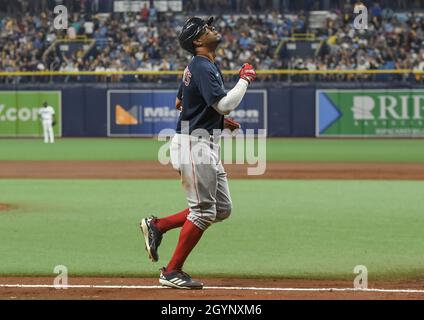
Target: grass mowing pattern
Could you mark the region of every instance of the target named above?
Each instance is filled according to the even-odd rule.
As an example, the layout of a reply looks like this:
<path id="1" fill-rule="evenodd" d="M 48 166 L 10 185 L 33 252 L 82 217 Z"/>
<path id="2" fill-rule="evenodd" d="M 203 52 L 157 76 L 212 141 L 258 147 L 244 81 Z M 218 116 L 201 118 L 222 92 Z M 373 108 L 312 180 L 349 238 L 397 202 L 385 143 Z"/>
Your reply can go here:
<path id="1" fill-rule="evenodd" d="M 332 140 L 310 139 L 267 139 L 267 161 L 313 161 L 366 162 L 424 162 L 424 140 L 348 140 L 336 139 Z M 71 139 L 58 139 L 54 145 L 45 144 L 39 139 L 0 139 L 0 160 L 137 160 L 144 160 L 157 161 L 158 149 L 165 144 L 155 139 Z"/>
<path id="2" fill-rule="evenodd" d="M 231 180 L 230 184 L 234 205 L 233 215 L 228 221 L 210 227 L 186 264 L 186 271 L 195 275 L 214 275 L 219 276 L 354 279 L 353 266 L 361 264 L 368 266 L 370 280 L 382 278 L 418 277 L 424 273 L 423 239 L 424 217 L 422 213 L 424 182 L 416 181 L 266 181 Z M 178 229 L 166 233 L 159 252 L 161 261 L 155 264 L 148 260 L 138 228 L 139 218 L 153 214 L 160 216 L 176 212 L 185 207 L 185 199 L 178 181 L 161 180 L 139 181 L 110 180 L 0 180 L 0 203 L 19 204 L 19 209 L 0 213 L 0 275 L 49 275 L 54 277 L 53 267 L 60 264 L 68 266 L 70 276 L 87 275 L 157 276 L 159 268 L 167 263 L 175 247 Z"/>

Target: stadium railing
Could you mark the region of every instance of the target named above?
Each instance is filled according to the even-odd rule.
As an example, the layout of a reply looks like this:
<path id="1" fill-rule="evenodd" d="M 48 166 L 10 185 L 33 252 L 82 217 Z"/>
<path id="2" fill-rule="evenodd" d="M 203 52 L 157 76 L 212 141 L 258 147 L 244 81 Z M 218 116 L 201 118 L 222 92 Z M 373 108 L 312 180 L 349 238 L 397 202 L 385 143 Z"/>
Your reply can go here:
<path id="1" fill-rule="evenodd" d="M 124 82 L 145 81 L 161 79 L 164 81 L 177 81 L 182 78 L 183 70 L 161 71 L 151 71 L 144 70 L 142 71 L 44 71 L 12 72 L 0 71 L 0 83 L 8 83 L 53 82 Z M 291 81 L 295 82 L 324 81 L 353 81 L 358 79 L 368 81 L 379 81 L 383 82 L 387 81 L 424 82 L 424 71 L 413 70 L 409 69 L 383 70 L 310 70 L 276 69 L 274 70 L 256 70 L 259 80 L 274 81 Z M 223 70 L 222 72 L 227 81 L 236 81 L 239 70 Z"/>

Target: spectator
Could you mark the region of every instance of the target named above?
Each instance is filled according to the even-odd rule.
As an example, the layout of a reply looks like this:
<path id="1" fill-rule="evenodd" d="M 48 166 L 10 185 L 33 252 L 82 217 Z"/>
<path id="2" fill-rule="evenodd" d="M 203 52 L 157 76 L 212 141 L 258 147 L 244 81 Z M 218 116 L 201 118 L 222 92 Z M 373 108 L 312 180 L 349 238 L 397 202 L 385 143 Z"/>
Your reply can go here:
<path id="1" fill-rule="evenodd" d="M 149 10 L 149 22 L 151 23 L 155 23 L 157 20 L 157 11 L 155 7 L 153 5 Z"/>
<path id="2" fill-rule="evenodd" d="M 143 22 L 147 22 L 149 18 L 149 7 L 148 9 L 146 2 L 141 10 L 140 15 L 140 20 Z"/>
<path id="3" fill-rule="evenodd" d="M 84 27 L 84 31 L 87 36 L 91 37 L 93 35 L 94 29 L 94 22 L 92 21 L 85 21 L 83 27 Z"/>

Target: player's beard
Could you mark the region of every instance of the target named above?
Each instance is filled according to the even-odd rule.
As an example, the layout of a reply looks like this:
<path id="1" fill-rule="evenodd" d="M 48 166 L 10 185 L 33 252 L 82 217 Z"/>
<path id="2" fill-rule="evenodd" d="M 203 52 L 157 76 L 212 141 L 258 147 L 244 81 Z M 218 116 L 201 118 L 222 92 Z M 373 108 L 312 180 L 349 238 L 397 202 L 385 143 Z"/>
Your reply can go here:
<path id="1" fill-rule="evenodd" d="M 209 53 L 210 52 L 214 52 L 217 48 L 219 44 L 220 44 L 222 40 L 222 36 L 219 34 L 216 35 L 216 36 L 212 38 L 212 37 L 207 39 L 207 42 L 203 43 L 203 45 L 201 46 L 208 48 Z"/>
<path id="2" fill-rule="evenodd" d="M 219 44 L 222 42 L 222 38 L 221 34 L 218 34 L 217 37 L 216 43 Z"/>
<path id="3" fill-rule="evenodd" d="M 219 33 L 215 39 L 214 40 L 216 41 L 211 42 L 211 47 L 213 50 L 214 51 L 222 41 L 222 37 Z"/>

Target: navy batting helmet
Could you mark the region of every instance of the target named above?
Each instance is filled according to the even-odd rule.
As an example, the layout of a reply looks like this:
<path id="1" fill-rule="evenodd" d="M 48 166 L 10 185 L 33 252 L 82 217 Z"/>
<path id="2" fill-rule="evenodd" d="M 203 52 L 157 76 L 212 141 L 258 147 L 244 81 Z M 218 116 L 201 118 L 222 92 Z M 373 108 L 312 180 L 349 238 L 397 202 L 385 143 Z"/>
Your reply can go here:
<path id="1" fill-rule="evenodd" d="M 187 20 L 184 24 L 179 36 L 179 42 L 182 48 L 188 51 L 194 55 L 195 53 L 195 49 L 193 41 L 200 33 L 202 29 L 205 25 L 212 25 L 214 18 L 210 17 L 206 20 L 196 17 L 192 17 Z"/>

